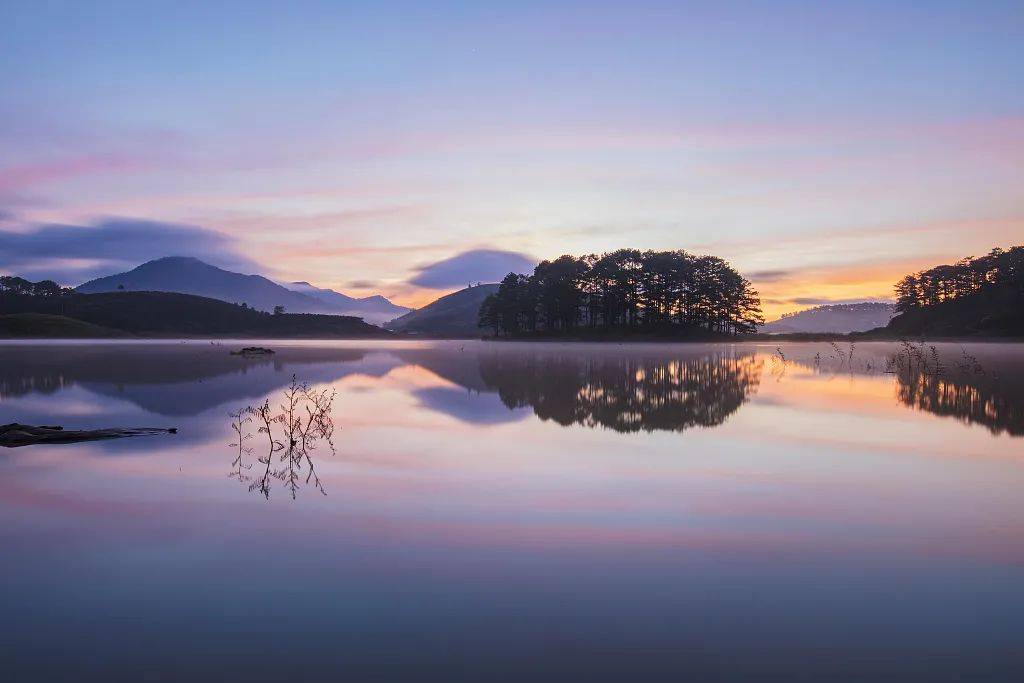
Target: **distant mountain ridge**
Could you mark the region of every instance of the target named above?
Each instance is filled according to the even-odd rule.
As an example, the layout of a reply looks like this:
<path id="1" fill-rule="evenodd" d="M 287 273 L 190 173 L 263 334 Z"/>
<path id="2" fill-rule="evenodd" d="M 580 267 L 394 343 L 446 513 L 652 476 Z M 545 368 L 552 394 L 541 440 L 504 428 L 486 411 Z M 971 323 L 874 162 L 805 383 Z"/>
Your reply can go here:
<path id="1" fill-rule="evenodd" d="M 318 289 L 307 283 L 294 283 L 299 290 L 284 286 L 259 275 L 247 275 L 222 269 L 192 257 L 170 256 L 147 262 L 129 271 L 88 281 L 75 289 L 81 293 L 97 293 L 122 291 L 149 291 L 182 293 L 216 299 L 230 303 L 244 304 L 258 310 L 271 311 L 277 306 L 284 306 L 288 313 L 305 313 L 354 315 L 379 324 L 409 310 L 396 306 L 382 297 L 358 299 L 329 290 Z"/>
<path id="2" fill-rule="evenodd" d="M 895 313 L 894 305 L 882 302 L 862 302 L 862 303 L 822 305 L 785 315 L 760 327 L 758 332 L 769 333 L 840 333 L 861 332 L 886 326 Z"/>
<path id="3" fill-rule="evenodd" d="M 446 337 L 480 337 L 482 332 L 478 325 L 480 307 L 484 299 L 498 290 L 498 283 L 471 286 L 441 297 L 421 308 L 412 311 L 386 324 L 386 328 L 395 331 L 427 336 Z"/>
<path id="4" fill-rule="evenodd" d="M 300 293 L 315 299 L 347 315 L 355 315 L 373 324 L 381 325 L 405 314 L 409 313 L 412 309 L 394 304 L 386 298 L 380 295 L 358 298 L 349 296 L 331 289 L 315 287 L 306 281 L 290 282 L 286 285 L 289 290 Z"/>

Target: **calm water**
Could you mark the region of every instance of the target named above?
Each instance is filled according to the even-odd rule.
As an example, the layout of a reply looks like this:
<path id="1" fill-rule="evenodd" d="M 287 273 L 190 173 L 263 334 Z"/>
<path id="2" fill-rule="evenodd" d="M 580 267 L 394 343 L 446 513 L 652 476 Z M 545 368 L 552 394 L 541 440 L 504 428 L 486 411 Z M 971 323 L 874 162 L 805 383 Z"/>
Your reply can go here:
<path id="1" fill-rule="evenodd" d="M 243 359 L 207 342 L 147 344 L 16 344 L 0 346 L 0 421 L 76 427 L 178 427 L 179 434 L 92 443 L 0 449 L 0 601 L 4 631 L 0 644 L 2 680 L 118 679 L 133 680 L 597 679 L 620 680 L 1020 680 L 1024 648 L 1024 345 L 939 345 L 940 372 L 893 362 L 894 343 L 839 347 L 805 344 L 712 346 L 277 342 L 271 359 Z M 270 399 L 277 406 L 293 375 L 320 391 L 334 389 L 335 455 L 323 442 L 311 455 L 326 495 L 299 476 L 293 496 L 285 480 L 267 478 L 268 498 L 259 489 L 265 438 L 251 422 L 240 469 L 229 413 Z"/>

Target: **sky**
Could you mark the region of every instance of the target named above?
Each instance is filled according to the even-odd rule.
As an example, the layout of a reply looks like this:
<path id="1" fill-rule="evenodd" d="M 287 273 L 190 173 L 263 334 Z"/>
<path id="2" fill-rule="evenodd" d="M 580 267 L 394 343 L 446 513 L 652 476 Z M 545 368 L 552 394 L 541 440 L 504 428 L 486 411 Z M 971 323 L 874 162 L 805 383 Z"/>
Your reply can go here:
<path id="1" fill-rule="evenodd" d="M 819 303 L 890 298 L 894 281 L 910 271 L 1024 241 L 1024 2 L 1004 2 L 485 2 L 19 2 L 0 0 L 0 271 L 75 284 L 165 255 L 188 255 L 284 281 L 299 280 L 361 296 L 379 293 L 414 307 L 471 282 L 500 279 L 504 267 L 527 269 L 541 259 L 629 247 L 711 253 L 728 260 L 759 288 L 768 318 Z"/>

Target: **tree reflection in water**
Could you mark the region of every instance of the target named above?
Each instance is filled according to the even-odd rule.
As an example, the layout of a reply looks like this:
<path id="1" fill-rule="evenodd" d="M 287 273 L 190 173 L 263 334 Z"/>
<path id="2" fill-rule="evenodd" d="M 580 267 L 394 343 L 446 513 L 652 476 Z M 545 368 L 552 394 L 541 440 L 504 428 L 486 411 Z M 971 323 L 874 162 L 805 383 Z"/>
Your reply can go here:
<path id="1" fill-rule="evenodd" d="M 999 344 L 974 349 L 982 358 L 975 357 L 963 346 L 957 354 L 948 344 L 941 346 L 918 342 L 902 341 L 894 353 L 889 345 L 872 351 L 858 347 L 857 361 L 853 360 L 854 344 L 846 354 L 835 344 L 831 345 L 835 352 L 823 356 L 819 353 L 812 359 L 788 360 L 781 352 L 772 360 L 783 365 L 794 362 L 823 375 L 892 375 L 895 379 L 895 397 L 898 402 L 907 407 L 945 417 L 953 417 L 966 424 L 982 425 L 995 435 L 1006 434 L 1015 437 L 1024 436 L 1024 355 L 1006 352 Z"/>
<path id="2" fill-rule="evenodd" d="M 898 401 L 910 407 L 943 416 L 952 416 L 967 424 L 981 424 L 994 434 L 1006 433 L 1016 437 L 1024 436 L 1024 393 L 1018 383 L 1008 384 L 1005 378 L 994 376 L 990 373 L 966 370 L 962 368 L 937 372 L 928 372 L 918 367 L 896 370 Z"/>
<path id="3" fill-rule="evenodd" d="M 268 499 L 275 481 L 280 482 L 294 499 L 302 485 L 311 484 L 325 496 L 326 491 L 316 471 L 313 456 L 319 446 L 325 444 L 334 455 L 335 451 L 333 440 L 334 424 L 330 414 L 336 392 L 332 390 L 315 390 L 305 383 L 299 383 L 294 375 L 290 384 L 284 392 L 283 402 L 273 409 L 268 398 L 259 406 L 251 406 L 230 414 L 236 439 L 230 446 L 237 449 L 229 476 L 247 484 L 249 491 L 257 491 Z M 265 455 L 260 455 L 255 462 L 247 462 L 257 447 L 248 445 L 254 438 L 250 430 L 252 424 L 257 426 L 257 434 L 265 436 Z M 263 465 L 255 468 L 256 474 L 251 474 L 255 465 Z M 262 437 L 254 440 L 263 444 Z"/>
<path id="4" fill-rule="evenodd" d="M 565 425 L 603 426 L 621 432 L 683 431 L 696 426 L 709 427 L 721 424 L 746 401 L 759 385 L 763 363 L 754 353 L 726 353 L 696 358 L 660 357 L 640 357 L 625 355 L 576 356 L 541 354 L 496 354 L 480 358 L 480 372 L 485 384 L 498 391 L 501 400 L 510 408 L 531 407 L 539 418 Z"/>

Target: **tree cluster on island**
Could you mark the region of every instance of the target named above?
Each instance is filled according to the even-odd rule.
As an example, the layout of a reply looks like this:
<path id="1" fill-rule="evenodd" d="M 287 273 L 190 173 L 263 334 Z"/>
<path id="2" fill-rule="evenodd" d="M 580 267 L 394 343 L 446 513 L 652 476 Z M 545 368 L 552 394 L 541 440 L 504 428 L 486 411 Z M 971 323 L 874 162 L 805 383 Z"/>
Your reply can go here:
<path id="1" fill-rule="evenodd" d="M 987 255 L 978 258 L 968 257 L 949 265 L 941 265 L 903 277 L 895 287 L 897 315 L 883 332 L 889 336 L 952 337 L 1019 337 L 1024 336 L 1024 246 L 1015 246 L 1008 249 L 995 248 Z"/>
<path id="2" fill-rule="evenodd" d="M 964 258 L 951 265 L 941 265 L 906 276 L 899 281 L 895 287 L 897 299 L 896 308 L 899 313 L 905 313 L 912 310 L 936 305 L 966 296 L 1007 290 L 1024 299 L 1024 246 L 1016 246 L 1009 249 L 994 248 L 987 256 Z"/>
<path id="3" fill-rule="evenodd" d="M 709 336 L 750 334 L 764 322 L 758 294 L 747 280 L 722 259 L 712 256 L 696 256 L 683 251 L 645 251 L 622 249 L 600 255 L 562 256 L 555 260 L 541 262 L 531 275 L 509 273 L 501 282 L 497 292 L 484 300 L 479 313 L 479 326 L 493 329 L 498 336 L 567 335 L 585 333 L 666 334 L 680 336 Z"/>

